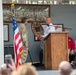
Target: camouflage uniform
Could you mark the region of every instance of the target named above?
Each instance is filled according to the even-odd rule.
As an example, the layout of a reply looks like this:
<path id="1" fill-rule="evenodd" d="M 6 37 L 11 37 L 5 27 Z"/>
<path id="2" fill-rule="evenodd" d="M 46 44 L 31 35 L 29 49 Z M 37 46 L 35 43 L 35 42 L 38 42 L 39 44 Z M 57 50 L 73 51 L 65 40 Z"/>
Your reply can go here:
<path id="1" fill-rule="evenodd" d="M 28 50 L 28 33 L 26 27 L 22 22 L 18 27 L 20 32 L 23 44 L 24 48 L 24 50 L 22 54 L 21 55 L 22 64 L 24 64 L 27 58 Z"/>

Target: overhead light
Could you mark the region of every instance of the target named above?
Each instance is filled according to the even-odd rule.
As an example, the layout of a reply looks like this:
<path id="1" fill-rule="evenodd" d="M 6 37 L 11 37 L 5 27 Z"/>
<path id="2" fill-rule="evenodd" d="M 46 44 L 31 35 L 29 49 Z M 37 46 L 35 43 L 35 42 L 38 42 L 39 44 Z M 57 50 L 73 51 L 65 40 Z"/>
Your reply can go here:
<path id="1" fill-rule="evenodd" d="M 38 3 L 42 3 L 43 1 L 42 0 L 38 0 Z"/>
<path id="2" fill-rule="evenodd" d="M 57 4 L 57 1 L 54 1 L 54 4 Z"/>
<path id="3" fill-rule="evenodd" d="M 74 1 L 70 1 L 69 4 L 75 4 L 75 2 Z"/>

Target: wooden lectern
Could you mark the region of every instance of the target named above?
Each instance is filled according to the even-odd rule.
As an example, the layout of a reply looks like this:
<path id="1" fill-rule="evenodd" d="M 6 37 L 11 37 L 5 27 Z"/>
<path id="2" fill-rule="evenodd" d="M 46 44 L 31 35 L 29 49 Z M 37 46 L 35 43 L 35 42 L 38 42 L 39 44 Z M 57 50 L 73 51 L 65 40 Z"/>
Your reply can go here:
<path id="1" fill-rule="evenodd" d="M 59 63 L 64 60 L 68 61 L 68 32 L 54 32 L 50 33 L 45 39 L 44 46 L 44 59 L 45 69 L 58 69 Z"/>

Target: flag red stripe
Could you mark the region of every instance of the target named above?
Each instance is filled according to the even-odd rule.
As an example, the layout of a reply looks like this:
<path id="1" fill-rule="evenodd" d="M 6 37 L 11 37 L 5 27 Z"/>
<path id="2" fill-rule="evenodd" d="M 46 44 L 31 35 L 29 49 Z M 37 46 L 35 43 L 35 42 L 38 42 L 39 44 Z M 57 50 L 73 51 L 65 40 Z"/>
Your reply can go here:
<path id="1" fill-rule="evenodd" d="M 17 39 L 19 37 L 20 33 L 18 31 L 16 35 L 15 34 L 15 39 Z"/>
<path id="2" fill-rule="evenodd" d="M 16 46 L 18 50 L 18 47 L 20 51 L 21 52 L 22 52 L 24 48 L 22 45 L 20 48 L 19 48 L 19 44 L 22 42 L 21 38 Z"/>

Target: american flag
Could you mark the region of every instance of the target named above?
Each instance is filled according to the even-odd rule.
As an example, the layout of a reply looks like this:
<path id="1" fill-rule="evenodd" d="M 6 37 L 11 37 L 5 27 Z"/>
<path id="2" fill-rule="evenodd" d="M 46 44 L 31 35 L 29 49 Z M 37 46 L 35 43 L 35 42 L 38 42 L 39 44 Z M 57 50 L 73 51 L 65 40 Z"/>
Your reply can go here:
<path id="1" fill-rule="evenodd" d="M 14 39 L 14 51 L 15 59 L 15 63 L 17 67 L 21 65 L 22 65 L 21 58 L 21 53 L 23 52 L 24 48 L 22 42 L 22 41 L 18 27 L 17 23 L 13 15 L 12 19 L 13 27 Z"/>

